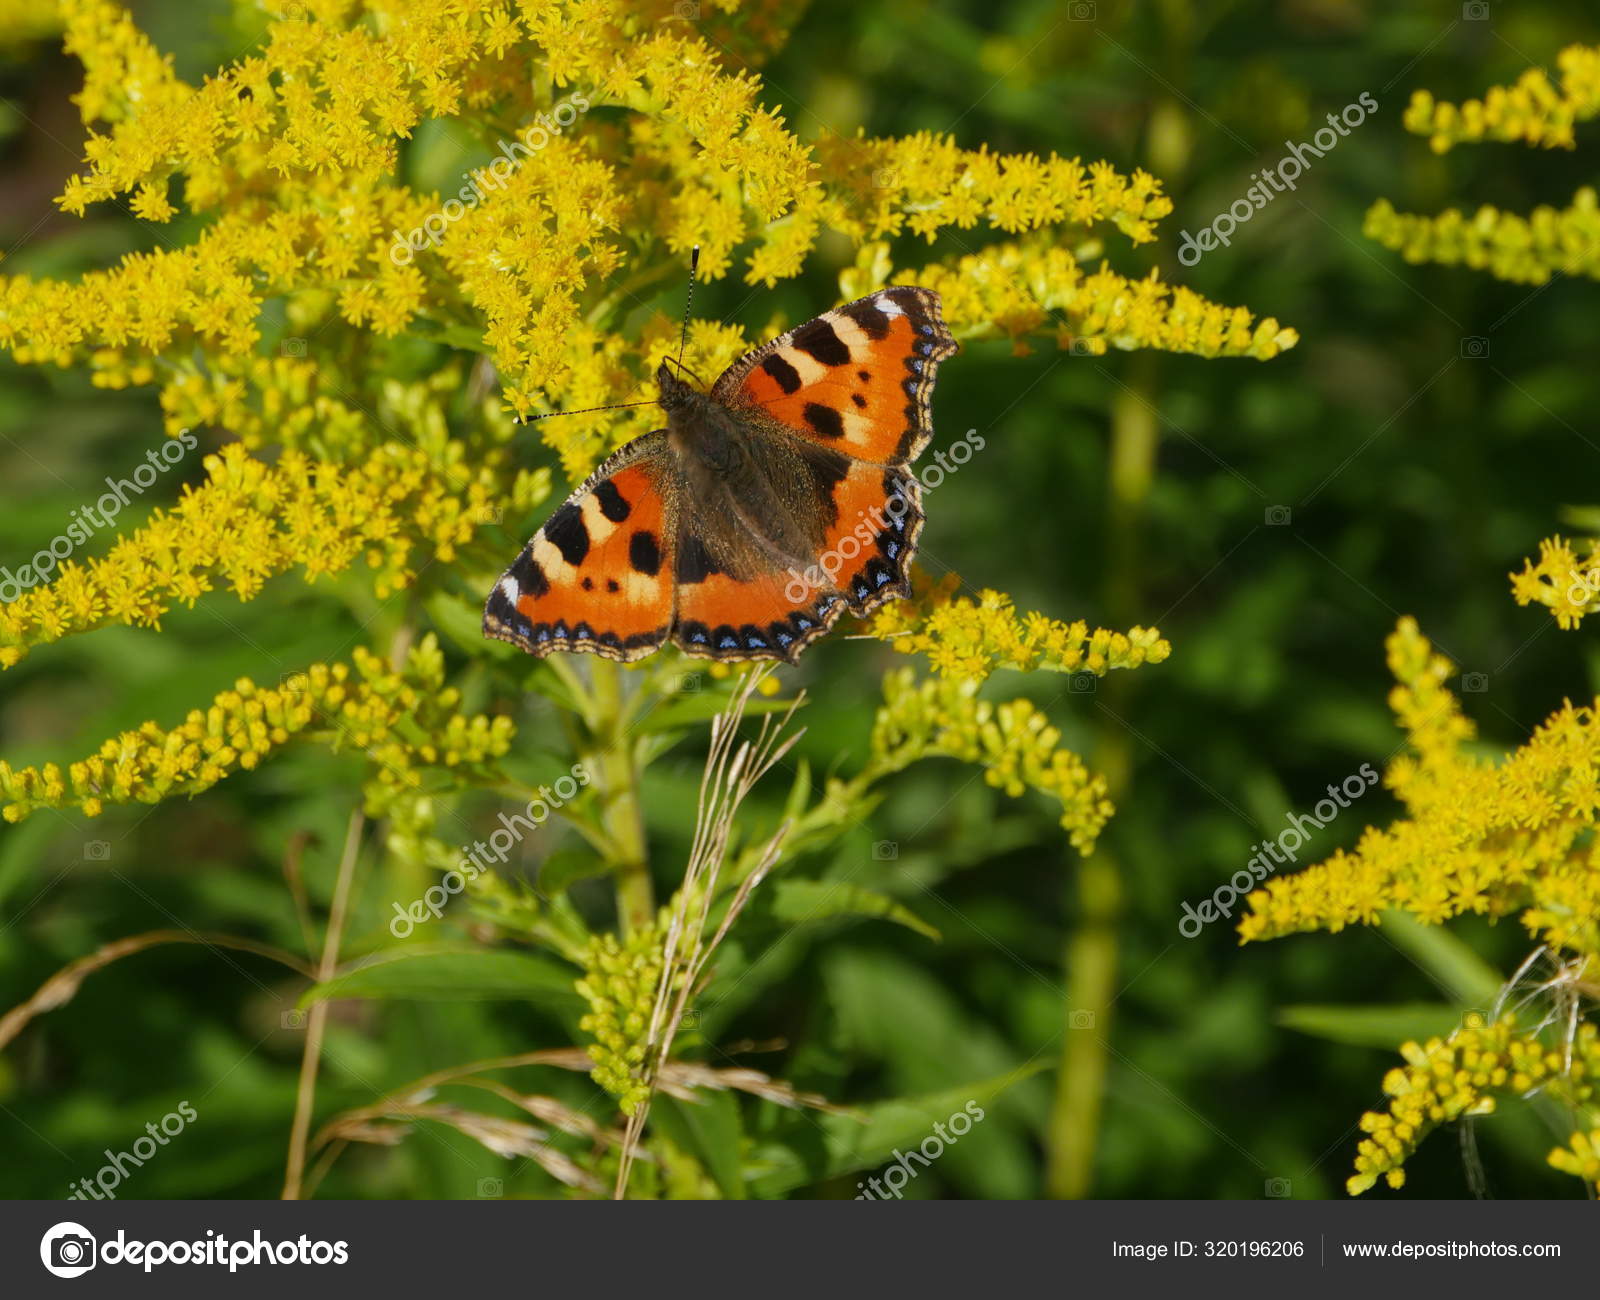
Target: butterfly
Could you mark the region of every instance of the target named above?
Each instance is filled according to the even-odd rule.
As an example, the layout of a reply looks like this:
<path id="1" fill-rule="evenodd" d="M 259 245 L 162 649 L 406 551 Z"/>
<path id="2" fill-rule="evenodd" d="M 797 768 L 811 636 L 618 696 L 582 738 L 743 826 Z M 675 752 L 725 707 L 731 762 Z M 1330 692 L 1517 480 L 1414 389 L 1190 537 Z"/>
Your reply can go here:
<path id="1" fill-rule="evenodd" d="M 542 657 L 554 651 L 585 651 L 623 662 L 641 659 L 670 640 L 691 655 L 723 660 L 795 659 L 848 609 L 859 617 L 910 591 L 909 569 L 923 522 L 919 483 L 909 467 L 932 437 L 930 397 L 939 363 L 957 351 L 935 291 L 892 286 L 821 315 L 741 357 L 704 393 L 663 363 L 655 375 L 667 426 L 634 439 L 615 452 L 554 512 L 499 580 L 485 603 L 484 633 Z"/>

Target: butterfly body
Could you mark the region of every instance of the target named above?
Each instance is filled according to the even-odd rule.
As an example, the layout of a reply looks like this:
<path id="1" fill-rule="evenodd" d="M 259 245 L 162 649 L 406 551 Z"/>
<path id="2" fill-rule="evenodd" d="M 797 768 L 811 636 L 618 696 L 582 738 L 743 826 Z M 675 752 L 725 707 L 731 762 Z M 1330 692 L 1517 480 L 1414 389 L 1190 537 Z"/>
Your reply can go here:
<path id="1" fill-rule="evenodd" d="M 793 660 L 848 608 L 861 615 L 910 590 L 908 571 L 922 522 L 919 485 L 907 467 L 932 435 L 928 399 L 937 363 L 956 349 L 929 290 L 894 287 L 841 307 L 749 353 L 703 393 L 663 365 L 656 375 L 668 427 L 633 440 L 608 459 L 551 517 L 497 584 L 486 605 L 484 632 L 537 654 L 578 649 L 621 660 L 640 659 L 671 639 L 690 654 L 712 658 Z"/>

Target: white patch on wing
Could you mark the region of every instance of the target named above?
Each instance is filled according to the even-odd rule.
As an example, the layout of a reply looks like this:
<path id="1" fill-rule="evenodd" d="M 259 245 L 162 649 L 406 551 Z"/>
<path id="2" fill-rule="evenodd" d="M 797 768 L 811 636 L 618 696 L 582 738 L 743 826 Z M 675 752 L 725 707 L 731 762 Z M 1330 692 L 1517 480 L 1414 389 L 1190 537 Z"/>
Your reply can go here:
<path id="1" fill-rule="evenodd" d="M 590 548 L 595 549 L 602 545 L 619 526 L 607 518 L 602 511 L 598 495 L 592 492 L 583 499 L 580 506 L 581 516 L 588 532 Z"/>
<path id="2" fill-rule="evenodd" d="M 521 592 L 516 581 L 511 576 L 506 576 L 501 581 L 499 586 L 502 593 L 514 608 Z"/>
<path id="3" fill-rule="evenodd" d="M 901 316 L 905 314 L 902 308 L 886 294 L 878 294 L 874 300 L 874 305 L 882 312 L 890 317 Z"/>

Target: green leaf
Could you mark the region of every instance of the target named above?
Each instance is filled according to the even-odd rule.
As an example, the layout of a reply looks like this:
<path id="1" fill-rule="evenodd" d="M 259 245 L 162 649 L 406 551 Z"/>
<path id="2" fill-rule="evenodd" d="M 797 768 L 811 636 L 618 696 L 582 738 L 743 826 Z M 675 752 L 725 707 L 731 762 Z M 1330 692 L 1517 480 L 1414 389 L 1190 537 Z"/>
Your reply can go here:
<path id="1" fill-rule="evenodd" d="M 1388 910 L 1381 917 L 1382 932 L 1429 973 L 1462 1007 L 1486 1010 L 1496 1000 L 1504 983 L 1503 977 L 1475 953 L 1464 941 L 1446 927 L 1426 925 L 1409 914 L 1396 910 Z"/>
<path id="2" fill-rule="evenodd" d="M 1006 1090 L 1044 1067 L 1037 1061 L 1001 1076 L 918 1097 L 884 1102 L 864 1109 L 865 1120 L 849 1115 L 807 1115 L 788 1127 L 785 1144 L 763 1144 L 752 1167 L 746 1171 L 751 1192 L 759 1197 L 778 1197 L 801 1186 L 855 1173 L 889 1161 L 898 1149 L 916 1146 L 935 1134 L 934 1123 L 946 1124 L 955 1113 L 964 1111 L 975 1119 L 966 1138 L 955 1136 L 952 1143 L 974 1139 L 982 1130 L 982 1113 Z"/>
<path id="3" fill-rule="evenodd" d="M 821 921 L 840 916 L 857 916 L 878 918 L 902 925 L 937 942 L 941 940 L 940 932 L 900 902 L 884 894 L 859 886 L 838 882 L 801 880 L 782 880 L 774 887 L 772 909 L 776 919 L 796 924 Z"/>
<path id="4" fill-rule="evenodd" d="M 1378 1047 L 1393 1050 L 1406 1041 L 1420 1041 L 1447 1034 L 1459 1025 L 1462 1013 L 1456 1006 L 1434 1003 L 1408 1003 L 1383 1006 L 1298 1005 L 1282 1008 L 1276 1016 L 1280 1024 L 1307 1034 L 1346 1045 Z"/>
<path id="5" fill-rule="evenodd" d="M 746 1194 L 741 1160 L 742 1126 L 738 1101 L 731 1093 L 698 1088 L 695 1102 L 681 1101 L 658 1093 L 652 1105 L 651 1120 L 680 1148 L 696 1156 L 710 1173 L 724 1196 L 729 1199 L 744 1199 Z"/>
<path id="6" fill-rule="evenodd" d="M 515 646 L 485 636 L 482 629 L 483 614 L 481 609 L 460 596 L 446 591 L 438 591 L 426 601 L 425 607 L 430 619 L 439 632 L 462 650 L 472 655 L 506 659 L 514 658 L 521 653 Z"/>
<path id="7" fill-rule="evenodd" d="M 577 881 L 605 874 L 610 868 L 608 863 L 590 848 L 568 848 L 558 850 L 548 855 L 540 866 L 536 882 L 540 891 L 548 897 L 564 891 Z"/>
<path id="8" fill-rule="evenodd" d="M 299 1001 L 302 1007 L 331 998 L 386 998 L 428 1000 L 528 999 L 565 1011 L 582 1002 L 573 985 L 578 976 L 571 968 L 545 958 L 517 952 L 466 948 L 438 947 L 390 953 L 341 973 L 306 990 Z"/>

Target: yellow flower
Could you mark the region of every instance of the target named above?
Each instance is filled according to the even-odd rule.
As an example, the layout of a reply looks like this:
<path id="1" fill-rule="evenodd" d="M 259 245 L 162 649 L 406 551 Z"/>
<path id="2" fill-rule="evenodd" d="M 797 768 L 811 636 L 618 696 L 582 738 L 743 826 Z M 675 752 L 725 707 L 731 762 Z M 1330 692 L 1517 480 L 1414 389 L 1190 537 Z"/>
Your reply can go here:
<path id="1" fill-rule="evenodd" d="M 1391 1099 L 1387 1110 L 1363 1114 L 1359 1126 L 1366 1135 L 1359 1143 L 1354 1175 L 1347 1181 L 1347 1191 L 1356 1196 L 1374 1186 L 1380 1177 L 1396 1189 L 1404 1183 L 1403 1164 L 1437 1125 L 1494 1112 L 1498 1096 L 1519 1096 L 1549 1088 L 1570 1104 L 1584 1105 L 1596 1098 L 1595 1079 L 1600 1073 L 1600 1033 L 1593 1024 L 1581 1024 L 1572 1045 L 1570 1067 L 1566 1051 L 1545 1045 L 1519 1028 L 1511 1015 L 1489 1024 L 1476 1014 L 1446 1038 L 1432 1038 L 1423 1046 L 1410 1041 L 1400 1048 L 1406 1064 L 1387 1073 L 1382 1088 Z M 1600 1168 L 1586 1134 L 1574 1133 L 1568 1148 L 1550 1153 L 1550 1164 L 1593 1181 Z"/>
<path id="2" fill-rule="evenodd" d="M 495 779 L 491 761 L 509 751 L 514 728 L 509 718 L 460 713 L 460 692 L 443 684 L 444 659 L 431 633 L 412 649 L 403 668 L 396 672 L 364 647 L 355 650 L 354 665 L 317 663 L 271 687 L 243 679 L 169 730 L 152 721 L 105 741 L 95 753 L 69 765 L 65 779 L 56 763 L 16 770 L 0 761 L 0 796 L 8 801 L 0 812 L 6 822 L 18 822 L 38 809 L 74 806 L 93 817 L 107 804 L 152 803 L 177 795 L 194 796 L 239 769 L 249 770 L 294 737 L 312 734 L 336 750 L 361 749 L 372 766 L 365 800 L 371 815 L 382 815 L 397 795 L 420 786 L 422 767 L 452 769 L 464 778 Z"/>
<path id="3" fill-rule="evenodd" d="M 1600 278 L 1600 212 L 1594 188 L 1578 189 L 1570 206 L 1562 210 L 1540 205 L 1527 218 L 1485 205 L 1469 218 L 1456 208 L 1432 217 L 1397 213 L 1387 200 L 1378 200 L 1365 216 L 1364 234 L 1400 254 L 1410 263 L 1462 264 L 1514 283 L 1545 284 L 1555 273 Z"/>
<path id="4" fill-rule="evenodd" d="M 1389 662 L 1398 682 L 1389 701 L 1409 740 L 1410 753 L 1391 761 L 1384 780 L 1410 814 L 1382 830 L 1367 828 L 1356 847 L 1290 876 L 1274 878 L 1250 895 L 1239 929 L 1243 942 L 1305 930 L 1371 923 L 1389 906 L 1408 911 L 1430 924 L 1464 913 L 1519 914 L 1523 925 L 1542 942 L 1600 958 L 1600 850 L 1595 843 L 1600 732 L 1594 706 L 1563 705 L 1522 747 L 1495 761 L 1466 748 L 1474 732 L 1445 683 L 1455 669 L 1435 652 L 1408 617 L 1388 640 Z"/>
<path id="5" fill-rule="evenodd" d="M 1457 143 L 1487 140 L 1518 141 L 1545 148 L 1574 148 L 1574 124 L 1600 115 L 1600 47 L 1574 45 L 1561 50 L 1557 57 L 1560 85 L 1554 85 L 1543 68 L 1528 68 L 1511 87 L 1492 87 L 1482 99 L 1469 100 L 1459 105 L 1436 101 L 1427 91 L 1415 91 L 1403 120 L 1408 131 L 1429 137 L 1434 152 L 1444 153 Z"/>
<path id="6" fill-rule="evenodd" d="M 1063 806 L 1060 823 L 1078 852 L 1089 854 L 1100 831 L 1113 812 L 1104 777 L 1090 772 L 1079 756 L 1060 746 L 1061 734 L 1029 700 L 1019 698 L 997 704 L 977 697 L 976 683 L 943 678 L 918 682 L 909 667 L 888 674 L 884 681 L 885 703 L 879 710 L 873 726 L 870 776 L 896 771 L 929 756 L 947 756 L 981 767 L 986 781 L 1015 798 L 1031 788 L 1055 797 Z"/>
<path id="7" fill-rule="evenodd" d="M 1538 562 L 1524 561 L 1524 571 L 1510 575 L 1513 597 L 1519 605 L 1544 604 L 1562 629 L 1574 629 L 1600 602 L 1600 543 L 1592 540 L 1587 543 L 1589 555 L 1581 559 L 1569 544 L 1558 536 L 1541 542 Z"/>
<path id="8" fill-rule="evenodd" d="M 869 623 L 869 633 L 890 642 L 902 654 L 924 653 L 940 675 L 979 682 L 1001 667 L 1024 671 L 1084 672 L 1104 677 L 1111 670 L 1163 662 L 1172 648 L 1155 629 L 1135 627 L 1125 634 L 1102 629 L 1090 630 L 1086 622 L 1063 623 L 1033 611 L 1019 618 L 1010 597 L 991 589 L 979 592 L 976 600 L 954 596 L 961 581 L 949 573 L 936 584 L 920 584 L 921 594 L 911 601 L 894 602 L 882 608 Z"/>

